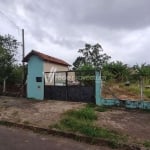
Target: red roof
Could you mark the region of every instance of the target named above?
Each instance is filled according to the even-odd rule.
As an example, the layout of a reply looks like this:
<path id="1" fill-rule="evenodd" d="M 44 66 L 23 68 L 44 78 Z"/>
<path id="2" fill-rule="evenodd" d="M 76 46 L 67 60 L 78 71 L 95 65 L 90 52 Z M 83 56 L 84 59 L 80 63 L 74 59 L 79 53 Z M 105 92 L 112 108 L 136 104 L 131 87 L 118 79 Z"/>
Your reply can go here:
<path id="1" fill-rule="evenodd" d="M 31 51 L 31 52 L 24 57 L 23 62 L 28 62 L 30 58 L 30 57 L 34 55 L 39 57 L 40 58 L 45 61 L 54 63 L 66 66 L 70 66 L 71 65 L 66 62 L 60 59 L 47 55 L 34 50 Z"/>

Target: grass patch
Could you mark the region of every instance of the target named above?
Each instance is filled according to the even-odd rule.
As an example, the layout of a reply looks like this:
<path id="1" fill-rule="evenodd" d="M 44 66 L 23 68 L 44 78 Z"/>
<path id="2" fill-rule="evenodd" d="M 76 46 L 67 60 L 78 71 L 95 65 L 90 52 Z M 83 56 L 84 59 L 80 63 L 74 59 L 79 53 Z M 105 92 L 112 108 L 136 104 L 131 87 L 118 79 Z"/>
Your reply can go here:
<path id="1" fill-rule="evenodd" d="M 91 137 L 99 137 L 107 139 L 112 139 L 116 140 L 117 139 L 119 135 L 116 132 L 112 131 L 107 130 L 109 129 L 101 128 L 97 127 L 92 124 L 90 123 L 92 122 L 86 121 L 77 120 L 74 118 L 66 118 L 62 119 L 60 123 L 63 126 L 60 126 L 60 128 L 63 127 L 63 129 L 66 128 L 70 131 L 78 132 Z"/>
<path id="2" fill-rule="evenodd" d="M 104 112 L 108 110 L 109 109 L 104 106 L 98 106 L 93 103 L 89 103 L 85 106 L 88 108 L 92 108 L 97 111 L 100 112 Z"/>
<path id="3" fill-rule="evenodd" d="M 146 141 L 142 144 L 147 148 L 150 148 L 150 141 Z"/>
<path id="4" fill-rule="evenodd" d="M 131 85 L 127 87 L 124 87 L 126 90 L 132 93 L 136 94 L 140 94 L 140 87 L 138 85 L 134 84 Z"/>
<path id="5" fill-rule="evenodd" d="M 150 98 L 150 89 L 145 89 L 144 91 L 144 95 L 148 98 Z"/>
<path id="6" fill-rule="evenodd" d="M 99 112 L 104 112 L 108 110 L 109 109 L 103 106 L 98 106 L 94 109 Z"/>
<path id="7" fill-rule="evenodd" d="M 93 108 L 97 107 L 96 106 L 96 104 L 92 103 L 87 103 L 86 107 Z"/>
<path id="8" fill-rule="evenodd" d="M 123 136 L 118 133 L 114 131 L 109 130 L 105 128 L 101 128 L 96 126 L 94 123 L 94 122 L 97 118 L 97 116 L 94 109 L 96 109 L 92 106 L 93 107 L 85 106 L 87 107 L 78 110 L 74 110 L 68 111 L 65 113 L 63 118 L 59 123 L 52 126 L 48 126 L 51 128 L 56 128 L 60 130 L 67 131 L 71 132 L 80 133 L 87 136 L 95 138 L 101 138 L 106 139 L 111 141 L 111 147 L 117 147 L 118 143 L 121 143 L 126 140 Z M 100 110 L 100 111 L 104 111 L 104 108 L 98 107 L 96 108 Z"/>
<path id="9" fill-rule="evenodd" d="M 97 116 L 95 112 L 92 108 L 88 107 L 83 108 L 78 110 L 71 110 L 66 112 L 65 114 L 70 117 L 73 117 L 77 119 L 83 120 L 87 120 L 92 121 L 97 119 Z"/>
<path id="10" fill-rule="evenodd" d="M 28 125 L 31 123 L 28 121 L 23 121 L 23 124 Z"/>

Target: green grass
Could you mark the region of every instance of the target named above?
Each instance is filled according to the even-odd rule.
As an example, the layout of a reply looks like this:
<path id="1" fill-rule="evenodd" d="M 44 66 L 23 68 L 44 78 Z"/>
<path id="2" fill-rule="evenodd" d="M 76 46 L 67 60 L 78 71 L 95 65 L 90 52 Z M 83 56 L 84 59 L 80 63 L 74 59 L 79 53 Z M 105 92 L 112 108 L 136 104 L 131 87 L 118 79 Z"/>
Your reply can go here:
<path id="1" fill-rule="evenodd" d="M 122 85 L 122 87 L 120 84 L 120 87 L 125 89 L 129 92 L 139 95 L 140 95 L 140 88 L 138 84 L 131 84 L 130 86 L 126 87 Z M 148 98 L 149 100 L 150 96 L 150 89 L 143 88 L 143 92 L 144 96 Z"/>
<path id="2" fill-rule="evenodd" d="M 98 106 L 93 103 L 89 103 L 85 106 L 88 108 L 92 108 L 97 111 L 100 112 L 104 112 L 108 110 L 108 108 L 104 106 Z"/>
<path id="3" fill-rule="evenodd" d="M 137 84 L 133 84 L 127 87 L 124 86 L 124 88 L 128 90 L 128 91 L 136 94 L 140 94 L 140 88 Z"/>
<path id="4" fill-rule="evenodd" d="M 150 148 L 150 141 L 146 141 L 142 144 L 147 148 Z"/>
<path id="5" fill-rule="evenodd" d="M 65 118 L 63 119 L 62 119 L 60 123 L 63 127 L 63 128 L 67 128 L 70 131 L 78 132 L 86 135 L 92 137 L 99 137 L 107 139 L 114 139 L 114 140 L 118 138 L 119 134 L 118 136 L 115 132 L 111 131 L 107 130 L 109 129 L 101 128 L 97 127 L 92 124 L 90 123 L 92 122 L 87 121 L 83 120 L 85 121 L 78 120 L 74 118 Z"/>
<path id="6" fill-rule="evenodd" d="M 94 109 L 99 112 L 103 112 L 108 111 L 108 108 L 107 108 L 103 106 L 98 106 Z"/>
<path id="7" fill-rule="evenodd" d="M 97 105 L 93 103 L 87 103 L 86 107 L 93 108 L 95 108 Z"/>
<path id="8" fill-rule="evenodd" d="M 26 120 L 22 122 L 24 123 L 22 124 L 29 125 L 30 123 L 30 122 Z"/>
<path id="9" fill-rule="evenodd" d="M 145 89 L 144 91 L 144 95 L 149 98 L 150 98 L 150 89 Z"/>
<path id="10" fill-rule="evenodd" d="M 92 121 L 97 119 L 97 116 L 93 109 L 89 107 L 87 107 L 77 110 L 75 110 L 67 111 L 65 114 L 72 117 L 82 120 L 87 120 Z"/>
<path id="11" fill-rule="evenodd" d="M 85 106 L 87 107 L 78 110 L 74 110 L 68 111 L 65 113 L 63 118 L 59 123 L 54 125 L 55 126 L 48 126 L 51 128 L 53 127 L 58 129 L 60 130 L 73 132 L 78 133 L 80 133 L 87 136 L 92 137 L 99 138 L 103 138 L 111 141 L 111 146 L 113 147 L 118 145 L 118 143 L 125 141 L 125 138 L 116 132 L 114 131 L 109 130 L 105 128 L 97 127 L 94 123 L 94 122 L 97 118 L 97 116 L 95 112 L 94 107 L 93 107 Z M 100 107 L 96 107 L 100 110 L 103 109 Z"/>

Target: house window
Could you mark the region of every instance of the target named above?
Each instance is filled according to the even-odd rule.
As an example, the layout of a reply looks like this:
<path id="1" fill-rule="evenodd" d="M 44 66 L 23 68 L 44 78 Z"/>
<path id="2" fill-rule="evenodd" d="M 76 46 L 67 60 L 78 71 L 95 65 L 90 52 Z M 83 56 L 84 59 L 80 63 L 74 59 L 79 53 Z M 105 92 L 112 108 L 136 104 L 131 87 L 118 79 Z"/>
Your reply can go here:
<path id="1" fill-rule="evenodd" d="M 36 77 L 36 82 L 42 82 L 42 77 Z"/>

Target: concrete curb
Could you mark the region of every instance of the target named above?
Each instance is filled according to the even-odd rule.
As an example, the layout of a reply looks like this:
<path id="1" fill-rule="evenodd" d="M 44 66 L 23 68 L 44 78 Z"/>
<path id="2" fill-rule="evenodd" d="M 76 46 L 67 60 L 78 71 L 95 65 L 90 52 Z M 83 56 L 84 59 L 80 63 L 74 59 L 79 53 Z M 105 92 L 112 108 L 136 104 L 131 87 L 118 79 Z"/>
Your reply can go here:
<path id="1" fill-rule="evenodd" d="M 59 130 L 53 129 L 48 129 L 35 126 L 23 124 L 17 123 L 12 122 L 4 120 L 0 120 L 0 125 L 12 127 L 16 127 L 24 129 L 27 129 L 33 131 L 37 133 L 48 134 L 60 136 L 67 138 L 70 138 L 75 140 L 84 142 L 92 144 L 95 144 L 101 146 L 108 146 L 112 147 L 113 146 L 113 142 L 105 139 L 99 138 L 95 138 L 86 136 L 73 133 L 69 132 L 64 132 Z M 119 144 L 117 146 L 118 150 L 120 148 L 123 150 L 141 150 L 141 148 L 136 145 Z"/>

